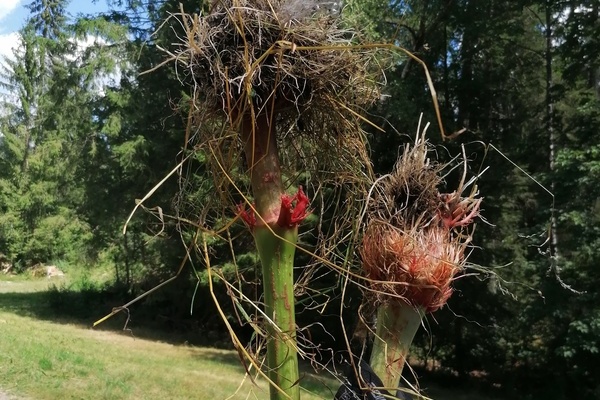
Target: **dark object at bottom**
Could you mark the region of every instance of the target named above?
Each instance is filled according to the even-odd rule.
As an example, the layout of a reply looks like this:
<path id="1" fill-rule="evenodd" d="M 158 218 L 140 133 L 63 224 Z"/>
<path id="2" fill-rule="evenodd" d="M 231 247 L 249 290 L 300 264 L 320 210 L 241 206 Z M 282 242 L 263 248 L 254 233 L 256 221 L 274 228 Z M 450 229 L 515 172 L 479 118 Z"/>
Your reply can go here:
<path id="1" fill-rule="evenodd" d="M 359 381 L 354 370 L 350 365 L 346 374 L 346 380 L 342 383 L 333 400 L 381 400 L 392 399 L 391 395 L 388 391 L 381 389 L 374 389 L 385 385 L 372 369 L 369 364 L 362 360 L 357 360 L 356 367 L 362 379 L 362 385 Z M 395 396 L 399 400 L 413 400 L 412 396 L 398 389 Z M 361 389 L 361 385 L 366 389 Z"/>

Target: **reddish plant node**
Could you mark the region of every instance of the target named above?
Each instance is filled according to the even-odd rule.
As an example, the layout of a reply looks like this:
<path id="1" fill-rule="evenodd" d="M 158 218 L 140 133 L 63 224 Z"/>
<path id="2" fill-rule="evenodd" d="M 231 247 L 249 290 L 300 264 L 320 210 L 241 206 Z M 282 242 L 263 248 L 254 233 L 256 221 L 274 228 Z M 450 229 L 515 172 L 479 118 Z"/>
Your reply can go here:
<path id="1" fill-rule="evenodd" d="M 240 203 L 237 207 L 237 212 L 240 217 L 251 230 L 256 226 L 257 221 L 255 213 L 253 209 L 251 209 L 247 211 L 244 203 Z"/>
<path id="2" fill-rule="evenodd" d="M 463 227 L 472 223 L 474 219 L 479 215 L 480 206 L 482 199 L 475 199 L 472 197 L 461 198 L 457 192 L 446 194 L 441 194 L 442 206 L 439 211 L 439 215 L 443 225 L 448 229 L 452 229 L 458 227 Z"/>
<path id="3" fill-rule="evenodd" d="M 296 226 L 312 212 L 308 208 L 310 203 L 309 199 L 303 191 L 302 186 L 299 186 L 297 193 L 293 196 L 286 194 L 282 195 L 281 200 L 281 207 L 277 223 L 279 226 L 287 228 L 292 228 Z"/>

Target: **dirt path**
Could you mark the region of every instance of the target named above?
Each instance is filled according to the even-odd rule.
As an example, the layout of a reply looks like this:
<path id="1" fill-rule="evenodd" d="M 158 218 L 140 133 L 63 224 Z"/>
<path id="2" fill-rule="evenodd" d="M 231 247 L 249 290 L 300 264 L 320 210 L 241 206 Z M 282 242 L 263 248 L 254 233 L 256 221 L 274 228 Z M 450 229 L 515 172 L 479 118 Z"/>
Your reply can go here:
<path id="1" fill-rule="evenodd" d="M 0 389 L 0 400 L 18 400 L 20 399 L 16 397 L 5 392 Z"/>

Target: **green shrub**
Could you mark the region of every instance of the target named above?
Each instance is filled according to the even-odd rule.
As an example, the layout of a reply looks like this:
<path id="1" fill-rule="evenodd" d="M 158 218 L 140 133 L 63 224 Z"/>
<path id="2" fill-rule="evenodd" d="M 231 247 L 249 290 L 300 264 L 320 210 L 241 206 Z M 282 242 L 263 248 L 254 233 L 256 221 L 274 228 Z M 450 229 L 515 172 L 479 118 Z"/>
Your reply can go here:
<path id="1" fill-rule="evenodd" d="M 41 219 L 31 235 L 26 242 L 23 249 L 24 257 L 33 262 L 49 262 L 50 260 L 63 259 L 73 262 L 83 262 L 89 252 L 89 244 L 92 238 L 92 233 L 89 225 L 79 219 L 69 210 L 65 209 L 61 209 L 57 215 L 52 215 Z"/>

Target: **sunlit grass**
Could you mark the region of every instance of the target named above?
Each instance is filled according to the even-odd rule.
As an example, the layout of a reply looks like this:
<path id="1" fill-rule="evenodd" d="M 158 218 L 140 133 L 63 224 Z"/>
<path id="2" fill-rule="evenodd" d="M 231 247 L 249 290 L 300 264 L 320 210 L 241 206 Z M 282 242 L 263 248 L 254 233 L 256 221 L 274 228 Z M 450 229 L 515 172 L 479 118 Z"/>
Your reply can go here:
<path id="1" fill-rule="evenodd" d="M 67 282 L 65 278 L 55 278 L 45 279 L 47 278 L 31 279 L 22 275 L 3 275 L 0 280 L 0 293 L 26 293 L 37 292 L 48 289 L 51 285 L 60 285 Z"/>
<path id="2" fill-rule="evenodd" d="M 79 326 L 41 321 L 0 310 L 0 328 L 2 335 L 0 342 L 0 387 L 16 395 L 23 395 L 35 399 L 223 399 L 230 397 L 234 399 L 268 399 L 266 385 L 261 380 L 256 387 L 247 378 L 244 383 L 244 372 L 237 359 L 237 355 L 231 351 L 175 345 L 138 339 L 124 334 L 86 329 Z M 320 388 L 326 397 L 314 396 L 304 393 L 303 399 L 333 398 L 330 391 Z"/>
<path id="3" fill-rule="evenodd" d="M 112 331 L 90 329 L 93 319 L 103 314 L 108 306 L 76 293 L 47 290 L 51 286 L 80 287 L 72 277 L 27 279 L 23 277 L 0 275 L 0 390 L 29 400 L 46 399 L 228 399 L 268 399 L 267 384 L 259 379 L 256 386 L 246 377 L 236 353 L 232 351 L 173 344 L 168 343 L 183 343 L 182 337 L 164 332 L 150 332 L 145 328 L 136 328 L 133 332 L 137 337 L 122 331 L 124 316 L 116 317 L 102 329 L 117 329 Z M 302 377 L 302 386 L 311 391 L 302 390 L 302 400 L 332 399 L 340 384 L 329 374 L 306 374 Z M 422 382 L 428 396 L 437 400 L 488 400 L 494 397 L 466 391 L 462 387 L 442 388 Z M 159 340 L 143 340 L 141 335 Z M 59 312 L 54 308 L 57 304 L 64 309 Z"/>
<path id="4" fill-rule="evenodd" d="M 30 399 L 212 399 L 268 399 L 267 383 L 258 379 L 256 386 L 247 378 L 236 353 L 231 351 L 170 344 L 136 338 L 128 333 L 93 330 L 79 323 L 57 323 L 65 319 L 53 319 L 50 304 L 35 304 L 47 300 L 43 293 L 49 286 L 67 284 L 69 278 L 37 279 L 24 279 L 20 277 L 0 276 L 0 388 L 16 396 L 24 396 Z M 333 399 L 332 391 L 314 379 L 307 379 L 307 384 L 320 395 L 303 394 L 303 399 Z M 325 379 L 334 386 L 335 381 Z M 98 310 L 98 316 L 105 310 Z"/>

